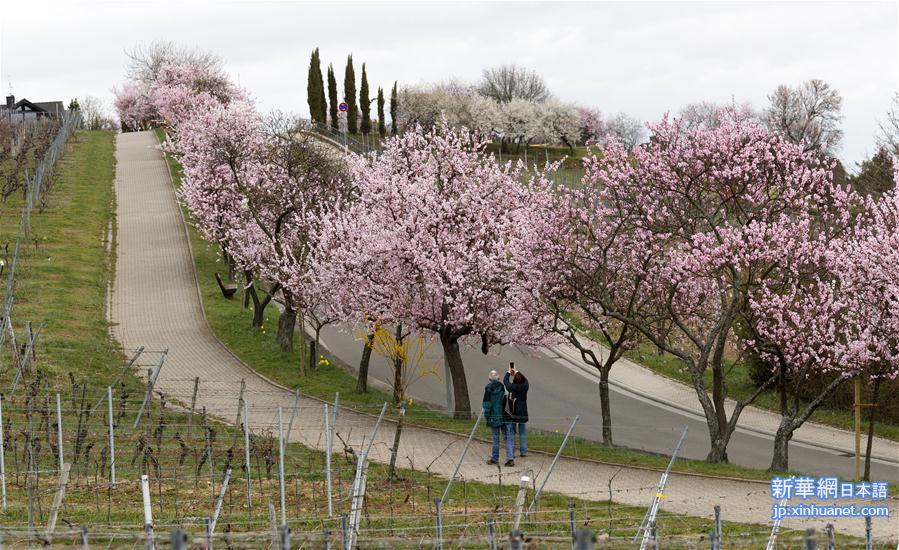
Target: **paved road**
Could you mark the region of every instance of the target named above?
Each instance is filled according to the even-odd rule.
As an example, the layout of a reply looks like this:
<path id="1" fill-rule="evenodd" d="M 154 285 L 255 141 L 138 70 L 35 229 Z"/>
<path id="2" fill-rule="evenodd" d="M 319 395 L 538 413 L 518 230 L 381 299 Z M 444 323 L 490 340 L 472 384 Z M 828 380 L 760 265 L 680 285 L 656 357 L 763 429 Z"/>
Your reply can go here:
<path id="1" fill-rule="evenodd" d="M 473 409 L 479 407 L 488 373 L 492 368 L 503 373 L 511 360 L 528 376 L 531 387 L 528 398 L 530 417 L 529 427 L 565 431 L 576 413 L 582 416 L 575 430 L 576 435 L 601 441 L 601 419 L 598 402 L 598 377 L 581 363 L 547 349 L 537 350 L 506 346 L 485 356 L 477 349 L 464 349 L 463 356 Z M 650 400 L 620 387 L 611 387 L 611 406 L 613 417 L 613 438 L 616 444 L 669 455 L 685 425 L 689 427 L 683 455 L 690 458 L 704 459 L 709 450 L 709 439 L 704 417 Z M 846 453 L 795 442 L 790 446 L 790 464 L 792 469 L 814 475 L 836 475 L 851 478 L 854 474 L 854 458 Z M 773 442 L 771 438 L 752 431 L 740 429 L 732 438 L 728 450 L 731 461 L 744 466 L 767 468 L 770 463 Z M 323 344 L 347 364 L 357 366 L 361 357 L 362 345 L 349 330 L 332 327 L 323 331 Z M 418 379 L 410 388 L 411 395 L 417 399 L 440 406 L 446 406 L 444 379 L 431 376 Z M 872 463 L 872 478 L 899 480 L 899 455 L 896 462 L 878 461 Z M 373 355 L 371 377 L 387 382 L 392 378 L 392 368 L 384 360 Z M 438 365 L 441 373 L 443 362 L 439 341 L 429 347 L 430 364 Z"/>
<path id="2" fill-rule="evenodd" d="M 151 132 L 120 134 L 117 139 L 116 195 L 117 199 L 117 262 L 110 308 L 114 336 L 127 348 L 169 349 L 169 356 L 156 387 L 173 399 L 189 402 L 193 377 L 202 378 L 197 403 L 225 420 L 234 418 L 241 380 L 246 380 L 251 429 L 270 429 L 277 406 L 291 407 L 294 393 L 257 375 L 228 351 L 209 330 L 200 301 L 189 245 L 166 167 Z M 771 503 L 767 484 L 675 474 L 670 477 L 664 510 L 709 518 L 714 504 L 721 504 L 728 519 L 767 524 Z M 565 458 L 560 460 L 545 489 L 598 501 L 607 498 L 609 481 L 614 475 L 613 490 L 617 502 L 644 506 L 649 502 L 658 479 L 658 472 Z M 405 463 L 412 459 L 418 469 L 430 463 L 433 474 L 449 477 L 464 440 L 457 435 L 411 427 L 405 429 L 399 453 Z M 321 449 L 322 403 L 304 396 L 299 402 L 299 420 L 290 439 Z M 475 442 L 461 470 L 466 479 L 496 483 L 498 470 L 483 463 L 490 451 L 486 443 Z M 337 432 L 357 449 L 371 431 L 374 420 L 369 416 L 345 410 L 341 413 Z M 535 452 L 512 469 L 501 472 L 507 479 L 530 468 L 535 472 L 539 483 L 551 457 Z M 385 463 L 395 427 L 388 422 L 377 435 L 371 459 Z M 836 530 L 857 535 L 864 534 L 861 520 L 835 520 Z M 811 524 L 821 529 L 826 521 L 791 518 L 783 525 L 798 528 Z M 894 536 L 894 528 L 878 527 L 877 536 Z M 895 517 L 896 502 L 891 502 Z"/>

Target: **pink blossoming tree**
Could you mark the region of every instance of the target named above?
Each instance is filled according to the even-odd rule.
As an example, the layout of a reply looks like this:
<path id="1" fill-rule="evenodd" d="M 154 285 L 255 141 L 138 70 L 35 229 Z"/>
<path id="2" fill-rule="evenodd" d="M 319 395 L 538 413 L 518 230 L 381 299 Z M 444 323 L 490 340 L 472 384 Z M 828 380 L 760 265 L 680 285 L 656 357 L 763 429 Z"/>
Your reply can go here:
<path id="1" fill-rule="evenodd" d="M 309 312 L 318 333 L 324 325 L 334 320 L 312 269 L 323 210 L 340 203 L 346 187 L 340 177 L 340 160 L 309 137 L 293 131 L 294 126 L 290 120 L 263 121 L 249 104 L 232 102 L 227 105 L 219 105 L 182 121 L 175 142 L 184 170 L 183 197 L 205 237 L 221 245 L 227 257 L 236 261 L 245 274 L 248 286 L 260 278 L 274 283 L 263 301 L 254 296 L 254 326 L 261 326 L 264 308 L 275 293 L 280 291 L 284 305 L 277 336 L 283 350 L 291 351 L 298 312 Z"/>
<path id="2" fill-rule="evenodd" d="M 466 130 L 452 130 L 444 126 L 429 131 L 413 130 L 389 141 L 378 155 L 353 158 L 350 162 L 351 179 L 358 188 L 358 200 L 346 210 L 328 219 L 328 238 L 321 242 L 331 251 L 327 274 L 329 288 L 342 296 L 337 300 L 360 319 L 372 319 L 383 325 L 404 325 L 438 335 L 452 379 L 456 417 L 468 417 L 472 409 L 459 344 L 479 337 L 484 352 L 490 345 L 515 341 L 524 344 L 538 343 L 524 308 L 538 306 L 537 295 L 528 284 L 532 277 L 526 257 L 526 234 L 535 227 L 528 223 L 533 204 L 549 199 L 550 183 L 540 176 L 522 184 L 521 167 L 499 166 L 493 157 L 485 156 L 480 138 Z"/>
<path id="3" fill-rule="evenodd" d="M 853 348 L 858 355 L 856 361 L 863 365 L 872 387 L 871 402 L 877 404 L 882 383 L 886 380 L 894 380 L 899 374 L 899 192 L 892 190 L 878 199 L 866 198 L 865 214 L 852 238 L 847 244 L 845 256 L 837 258 L 846 286 L 854 294 L 857 314 L 855 322 L 864 326 L 864 339 Z M 870 463 L 877 406 L 870 408 L 866 457 L 863 477 L 870 480 Z M 897 168 L 893 178 L 899 175 Z"/>
<path id="4" fill-rule="evenodd" d="M 645 304 L 630 314 L 611 298 L 617 291 L 595 293 L 606 315 L 637 330 L 658 348 L 677 357 L 688 371 L 706 419 L 711 447 L 707 460 L 714 462 L 727 461 L 726 446 L 744 407 L 755 399 L 764 386 L 748 399 L 737 403 L 730 416 L 724 404 L 727 397 L 725 355 L 739 319 L 748 306 L 748 293 L 779 259 L 780 247 L 796 218 L 814 209 L 819 202 L 839 193 L 832 184 L 830 166 L 759 127 L 722 110 L 717 127 L 686 130 L 678 119 L 665 119 L 650 127 L 654 139 L 629 152 L 613 139 L 606 147 L 602 159 L 590 159 L 584 183 L 602 189 L 600 203 L 607 206 L 621 246 L 639 251 L 644 247 L 651 252 L 653 265 L 642 278 L 633 279 L 634 293 Z M 607 270 L 630 269 L 628 253 L 603 257 Z M 708 388 L 702 375 L 710 369 L 713 387 Z"/>
<path id="5" fill-rule="evenodd" d="M 148 96 L 146 88 L 137 84 L 127 83 L 118 89 L 114 90 L 114 105 L 118 113 L 123 131 L 146 129 L 154 118 L 155 112 Z"/>
<path id="6" fill-rule="evenodd" d="M 767 278 L 752 297 L 751 323 L 757 338 L 753 343 L 773 367 L 777 377 L 782 421 L 776 434 L 771 469 L 786 470 L 788 466 L 788 444 L 793 434 L 843 381 L 858 376 L 867 376 L 872 382 L 872 397 L 875 404 L 882 381 L 895 378 L 899 369 L 899 263 L 899 199 L 893 192 L 879 199 L 868 198 L 851 209 L 859 214 L 842 234 L 834 234 L 834 228 L 843 225 L 831 221 L 823 235 L 812 236 L 806 227 L 794 232 L 792 245 L 784 249 L 777 275 Z M 828 376 L 830 380 L 809 403 L 800 403 L 800 388 L 810 376 Z M 875 409 L 871 410 L 865 476 L 869 474 Z"/>
<path id="7" fill-rule="evenodd" d="M 541 234 L 541 240 L 532 247 L 532 259 L 543 262 L 542 272 L 553 276 L 542 278 L 541 292 L 547 303 L 549 316 L 538 323 L 544 327 L 549 326 L 578 350 L 584 362 L 597 370 L 600 377 L 599 390 L 603 440 L 606 445 L 613 445 L 609 379 L 612 366 L 638 341 L 639 333 L 627 319 L 640 318 L 648 324 L 657 313 L 653 296 L 645 291 L 648 281 L 664 260 L 664 253 L 650 233 L 629 227 L 627 218 L 616 215 L 613 205 L 608 203 L 604 184 L 590 175 L 602 169 L 595 157 L 585 162 L 586 174 L 580 186 L 565 190 L 560 197 L 561 206 L 556 210 L 557 227 L 548 226 Z M 593 336 L 606 348 L 601 350 L 589 342 Z M 608 307 L 619 313 L 619 319 L 607 314 Z"/>
<path id="8" fill-rule="evenodd" d="M 750 342 L 760 353 L 763 360 L 772 367 L 776 381 L 781 421 L 775 434 L 771 468 L 775 472 L 788 470 L 788 444 L 794 433 L 841 383 L 859 374 L 863 359 L 854 349 L 863 339 L 864 325 L 856 323 L 857 307 L 856 296 L 844 283 L 832 260 L 845 253 L 840 239 L 832 241 L 804 238 L 800 230 L 786 249 L 773 269 L 751 294 L 748 321 L 754 340 Z M 803 403 L 801 387 L 812 377 L 829 379 L 811 402 Z"/>
<path id="9" fill-rule="evenodd" d="M 206 239 L 219 245 L 226 263 L 232 264 L 243 273 L 246 283 L 245 300 L 253 299 L 253 327 L 261 327 L 264 319 L 264 310 L 280 287 L 277 282 L 260 298 L 257 291 L 256 278 L 257 258 L 252 252 L 254 245 L 259 246 L 260 240 L 247 241 L 256 234 L 245 225 L 249 221 L 243 207 L 242 182 L 267 178 L 268 168 L 265 163 L 268 147 L 267 139 L 262 129 L 262 120 L 249 103 L 233 102 L 227 106 L 219 105 L 182 122 L 177 134 L 169 136 L 166 147 L 179 158 L 183 172 L 181 193 L 201 233 Z"/>
<path id="10" fill-rule="evenodd" d="M 203 113 L 216 104 L 226 104 L 234 100 L 248 101 L 246 94 L 232 83 L 219 63 L 187 59 L 166 61 L 152 72 L 152 78 L 128 83 L 116 91 L 114 103 L 124 127 L 130 129 L 142 129 L 154 124 L 163 125 L 171 129 L 190 118 L 195 113 Z"/>

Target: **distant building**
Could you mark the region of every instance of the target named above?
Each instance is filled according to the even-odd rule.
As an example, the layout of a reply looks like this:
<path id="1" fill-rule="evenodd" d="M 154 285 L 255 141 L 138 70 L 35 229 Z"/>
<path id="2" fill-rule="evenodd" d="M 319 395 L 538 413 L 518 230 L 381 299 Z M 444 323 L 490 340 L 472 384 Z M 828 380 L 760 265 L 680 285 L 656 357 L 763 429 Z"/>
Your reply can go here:
<path id="1" fill-rule="evenodd" d="M 65 108 L 62 101 L 37 102 L 32 102 L 26 99 L 16 101 L 14 95 L 7 95 L 5 104 L 0 107 L 0 117 L 16 121 L 37 119 L 46 117 L 53 118 L 61 118 L 65 112 Z"/>

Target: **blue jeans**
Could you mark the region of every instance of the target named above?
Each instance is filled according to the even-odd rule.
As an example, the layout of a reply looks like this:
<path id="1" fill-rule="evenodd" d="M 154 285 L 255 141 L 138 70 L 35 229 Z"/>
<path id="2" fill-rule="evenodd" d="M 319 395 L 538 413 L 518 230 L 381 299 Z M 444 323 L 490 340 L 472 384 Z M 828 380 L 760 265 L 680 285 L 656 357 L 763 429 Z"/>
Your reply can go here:
<path id="1" fill-rule="evenodd" d="M 499 460 L 499 450 L 500 434 L 502 431 L 505 442 L 505 448 L 506 460 L 512 460 L 514 457 L 514 436 L 512 424 L 504 424 L 500 427 L 492 427 L 492 460 L 498 462 Z"/>
<path id="2" fill-rule="evenodd" d="M 509 424 L 509 432 L 513 450 L 514 448 L 514 437 L 517 430 L 518 435 L 520 455 L 523 455 L 527 453 L 526 423 L 517 423 Z"/>

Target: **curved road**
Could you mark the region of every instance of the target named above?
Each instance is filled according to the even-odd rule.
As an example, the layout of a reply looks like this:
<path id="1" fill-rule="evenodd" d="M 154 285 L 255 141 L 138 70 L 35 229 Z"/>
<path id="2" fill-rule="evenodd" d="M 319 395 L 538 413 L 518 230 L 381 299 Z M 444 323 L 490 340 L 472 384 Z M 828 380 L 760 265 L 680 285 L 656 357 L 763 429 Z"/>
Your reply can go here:
<path id="1" fill-rule="evenodd" d="M 565 432 L 575 414 L 582 415 L 574 434 L 601 442 L 601 420 L 598 401 L 598 376 L 581 363 L 547 349 L 540 350 L 506 346 L 485 356 L 477 349 L 463 347 L 463 356 L 473 410 L 479 408 L 488 373 L 492 368 L 503 374 L 511 360 L 529 378 L 530 388 L 528 399 L 530 418 L 528 427 Z M 613 421 L 613 437 L 615 444 L 669 455 L 685 425 L 690 428 L 681 456 L 703 460 L 709 451 L 709 436 L 704 418 L 647 398 L 614 385 L 610 390 Z M 790 469 L 814 475 L 835 475 L 847 478 L 854 477 L 854 456 L 820 447 L 794 442 L 790 445 Z M 773 442 L 771 438 L 739 427 L 728 447 L 729 459 L 736 464 L 766 469 L 770 464 Z M 410 393 L 415 399 L 445 407 L 446 393 L 442 376 L 443 362 L 439 340 L 428 347 L 429 365 L 436 365 L 442 377 L 431 376 L 418 379 L 410 386 Z M 361 357 L 362 342 L 347 330 L 330 326 L 323 331 L 322 344 L 343 362 L 356 367 Z M 879 460 L 872 463 L 872 478 L 896 481 L 899 477 L 899 455 L 894 463 Z M 388 383 L 392 378 L 392 367 L 373 353 L 369 377 Z"/>

